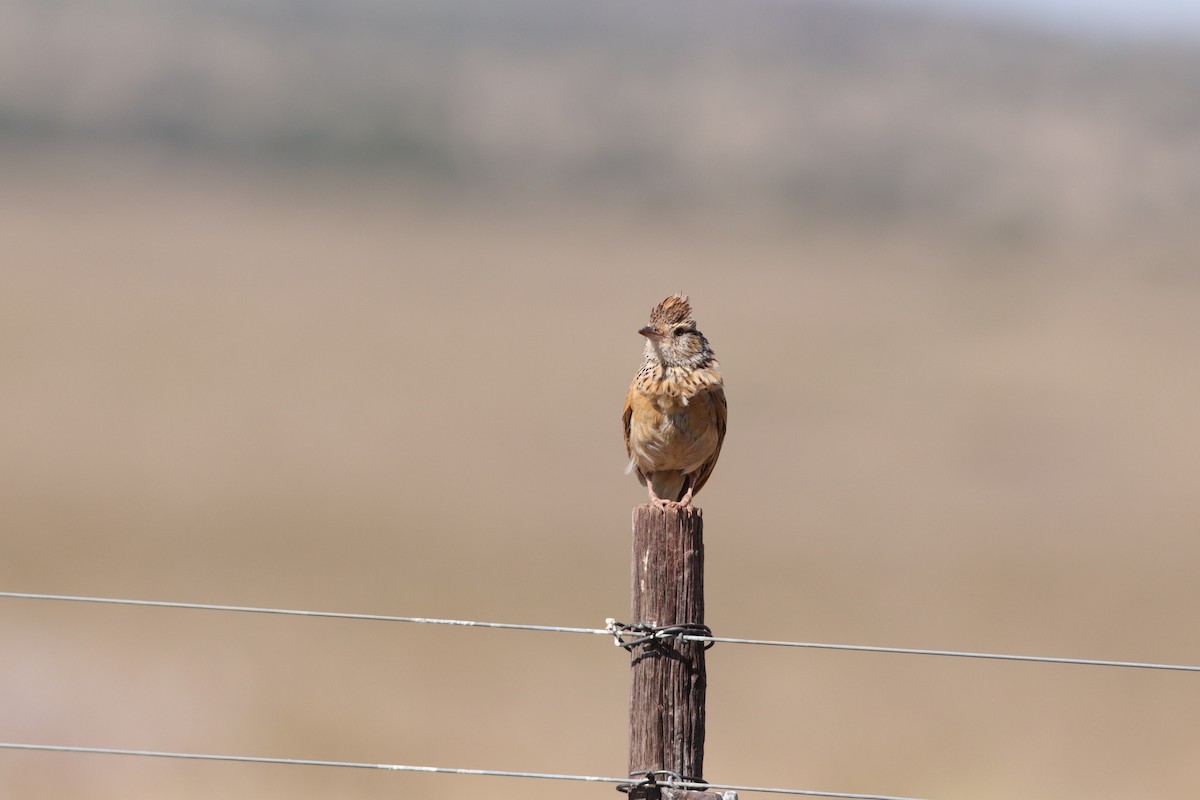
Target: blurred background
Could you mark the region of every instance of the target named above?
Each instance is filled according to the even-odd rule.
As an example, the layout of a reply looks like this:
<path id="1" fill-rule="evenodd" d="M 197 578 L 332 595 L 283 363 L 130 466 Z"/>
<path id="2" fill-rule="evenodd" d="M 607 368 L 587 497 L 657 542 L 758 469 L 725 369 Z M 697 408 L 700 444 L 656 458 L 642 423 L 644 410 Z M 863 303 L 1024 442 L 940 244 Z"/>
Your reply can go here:
<path id="1" fill-rule="evenodd" d="M 675 290 L 688 292 L 727 377 L 731 427 L 716 474 L 699 498 L 707 520 L 708 621 L 719 635 L 1199 664 L 1200 278 L 1200 15 L 1186 3 L 802 2 L 467 0 L 0 0 L 0 586 L 5 590 L 597 627 L 628 614 L 629 510 L 646 496 L 625 469 L 619 417 L 649 308 Z M 628 659 L 606 639 L 0 599 L 0 741 L 609 775 L 625 771 Z M 1200 695 L 1190 674 L 721 646 L 709 653 L 708 778 L 712 781 L 935 798 L 1181 797 L 1200 786 Z M 463 777 L 0 751 L 0 796 L 41 798 L 613 798 L 612 787 Z"/>

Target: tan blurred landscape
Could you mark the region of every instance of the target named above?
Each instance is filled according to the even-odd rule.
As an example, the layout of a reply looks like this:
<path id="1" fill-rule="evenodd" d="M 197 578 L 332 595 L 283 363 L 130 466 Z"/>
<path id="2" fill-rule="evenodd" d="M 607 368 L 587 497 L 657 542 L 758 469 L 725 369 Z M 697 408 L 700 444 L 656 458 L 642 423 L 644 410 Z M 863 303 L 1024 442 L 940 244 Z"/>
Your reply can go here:
<path id="1" fill-rule="evenodd" d="M 649 307 L 683 289 L 723 364 L 732 418 L 721 461 L 705 492 L 708 621 L 717 635 L 1199 664 L 1200 278 L 1200 49 L 1180 42 L 1099 41 L 953 16 L 835 3 L 635 4 L 313 2 L 2 0 L 0 17 L 0 590 L 597 627 L 629 613 L 629 511 L 645 495 L 625 469 L 618 419 Z M 619 776 L 625 767 L 628 658 L 603 638 L 0 599 L 0 741 Z M 1200 784 L 1200 699 L 1193 674 L 718 645 L 709 655 L 708 780 L 932 799 L 1189 797 Z M 21 798 L 614 797 L 611 786 L 0 750 L 0 797 Z"/>

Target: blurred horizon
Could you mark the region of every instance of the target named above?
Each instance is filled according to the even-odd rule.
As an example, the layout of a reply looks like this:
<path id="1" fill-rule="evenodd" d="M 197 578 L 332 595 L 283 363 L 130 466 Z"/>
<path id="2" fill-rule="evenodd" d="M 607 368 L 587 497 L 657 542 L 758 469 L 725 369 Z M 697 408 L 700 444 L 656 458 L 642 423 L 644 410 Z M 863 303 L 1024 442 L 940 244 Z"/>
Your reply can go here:
<path id="1" fill-rule="evenodd" d="M 830 2 L 689 5 L 690 14 L 629 2 L 568 6 L 543 0 L 517 0 L 500 11 L 476 0 L 424 3 L 256 3 L 252 12 L 233 3 L 131 2 L 101 11 L 81 0 L 46 5 L 8 0 L 6 63 L 0 82 L 0 144 L 19 164 L 29 153 L 93 153 L 96 158 L 185 158 L 286 171 L 316 169 L 383 177 L 425 191 L 516 201 L 633 204 L 647 211 L 705 209 L 784 215 L 784 221 L 943 229 L 1004 243 L 1068 235 L 1115 240 L 1134 231 L 1170 236 L 1200 214 L 1200 163 L 1194 156 L 1200 122 L 1200 48 L 1080 39 L 930 12 Z"/>
<path id="2" fill-rule="evenodd" d="M 1111 5 L 1094 10 L 1118 27 L 1065 26 L 966 3 L 940 8 L 835 2 L 569 3 L 460 1 L 0 0 L 0 211 L 7 245 L 0 275 L 0 587 L 14 591 L 586 626 L 628 614 L 629 509 L 646 496 L 625 469 L 619 418 L 649 308 L 675 290 L 688 293 L 726 376 L 731 422 L 719 465 L 704 492 L 708 622 L 718 635 L 1174 663 L 1200 663 L 1194 636 L 1200 549 L 1200 273 L 1200 49 L 1181 26 L 1158 38 Z M 0 741 L 613 775 L 625 768 L 628 661 L 608 641 L 501 633 L 0 600 Z M 717 647 L 709 655 L 707 776 L 711 781 L 941 798 L 1182 797 L 1200 783 L 1200 702 L 1179 674 L 822 652 L 751 652 Z M 39 799 L 425 797 L 562 798 L 564 786 L 471 778 L 0 752 L 0 796 Z M 610 797 L 611 787 L 577 786 L 571 797 Z"/>

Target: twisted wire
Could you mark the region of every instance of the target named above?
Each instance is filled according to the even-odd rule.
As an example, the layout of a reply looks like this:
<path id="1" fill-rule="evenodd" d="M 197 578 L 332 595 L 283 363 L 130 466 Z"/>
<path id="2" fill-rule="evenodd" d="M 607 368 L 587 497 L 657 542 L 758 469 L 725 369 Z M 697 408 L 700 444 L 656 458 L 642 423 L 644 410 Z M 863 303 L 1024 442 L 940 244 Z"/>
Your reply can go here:
<path id="1" fill-rule="evenodd" d="M 636 633 L 640 628 L 610 620 L 606 628 L 590 628 L 369 614 L 194 603 L 0 591 L 0 598 L 139 606 L 343 619 L 576 634 L 619 637 L 613 626 Z M 1200 673 L 1200 666 L 1166 663 L 1007 654 L 983 652 L 795 641 L 771 640 L 717 636 L 698 633 L 674 632 L 668 634 L 655 634 L 655 638 L 669 638 L 711 644 L 724 644 L 798 648 L 877 653 L 1041 663 Z M 664 626 L 663 630 L 682 626 Z"/>
<path id="2" fill-rule="evenodd" d="M 346 761 L 227 755 L 77 746 L 0 742 L 0 749 L 145 757 L 281 765 L 370 769 L 389 771 L 568 781 L 628 785 L 631 778 L 536 772 L 457 768 Z M 831 792 L 773 787 L 763 787 L 728 784 L 712 784 L 689 781 L 677 781 L 669 778 L 662 785 L 680 789 L 708 790 L 717 789 L 737 791 L 834 798 L 849 800 L 921 800 L 921 798 L 885 795 Z"/>

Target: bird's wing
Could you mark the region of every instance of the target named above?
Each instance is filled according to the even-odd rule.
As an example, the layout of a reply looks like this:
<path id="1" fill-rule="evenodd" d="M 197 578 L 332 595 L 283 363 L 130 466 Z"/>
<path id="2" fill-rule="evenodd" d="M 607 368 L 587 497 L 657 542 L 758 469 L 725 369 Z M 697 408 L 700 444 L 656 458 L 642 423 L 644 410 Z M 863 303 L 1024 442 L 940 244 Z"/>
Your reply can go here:
<path id="1" fill-rule="evenodd" d="M 725 394 L 722 386 L 718 385 L 703 393 L 699 397 L 693 398 L 693 404 L 702 399 L 709 416 L 709 421 L 717 429 L 717 441 L 716 446 L 710 458 L 705 461 L 696 473 L 693 494 L 697 493 L 705 484 L 712 472 L 718 459 L 726 432 L 727 414 L 727 404 Z"/>
<path id="2" fill-rule="evenodd" d="M 633 411 L 633 403 L 636 393 L 636 381 L 631 384 L 625 400 L 622 418 L 623 424 L 624 441 L 626 448 L 627 456 L 632 459 L 632 448 L 630 439 L 631 435 L 631 426 Z"/>

